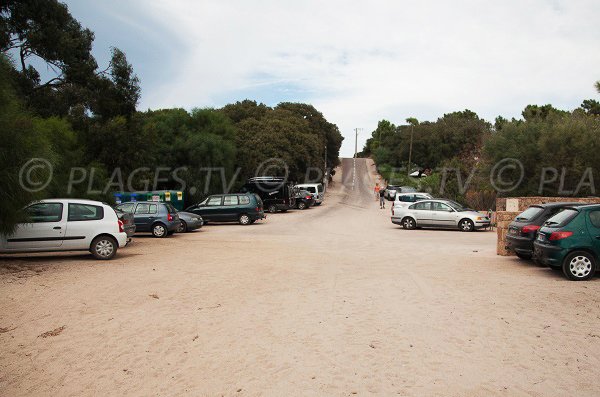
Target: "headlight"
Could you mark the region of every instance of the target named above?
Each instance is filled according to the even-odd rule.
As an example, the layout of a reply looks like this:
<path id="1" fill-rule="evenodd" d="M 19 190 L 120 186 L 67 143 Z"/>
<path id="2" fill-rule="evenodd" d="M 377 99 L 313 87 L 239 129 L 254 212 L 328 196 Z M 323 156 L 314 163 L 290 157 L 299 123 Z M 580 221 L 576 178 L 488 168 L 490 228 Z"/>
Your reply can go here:
<path id="1" fill-rule="evenodd" d="M 193 221 L 198 221 L 201 219 L 197 218 L 192 218 Z"/>
<path id="2" fill-rule="evenodd" d="M 477 217 L 476 220 L 479 221 L 486 219 L 483 217 Z"/>

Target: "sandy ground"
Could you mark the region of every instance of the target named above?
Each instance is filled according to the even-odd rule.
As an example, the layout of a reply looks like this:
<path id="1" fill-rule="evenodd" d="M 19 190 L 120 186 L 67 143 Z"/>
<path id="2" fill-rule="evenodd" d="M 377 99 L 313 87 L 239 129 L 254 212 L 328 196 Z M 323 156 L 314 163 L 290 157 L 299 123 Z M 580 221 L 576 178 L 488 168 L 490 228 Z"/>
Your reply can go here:
<path id="1" fill-rule="evenodd" d="M 496 257 L 494 232 L 463 233 L 456 231 L 426 230 L 406 231 L 390 223 L 388 210 L 380 210 L 372 195 L 372 166 L 359 159 L 353 176 L 353 160 L 348 159 L 322 207 L 270 216 L 263 223 L 245 227 L 237 225 L 209 225 L 201 231 L 165 239 L 139 237 L 112 262 L 99 262 L 81 254 L 0 257 L 0 394 L 4 396 L 44 395 L 65 396 L 99 395 L 162 396 L 350 396 L 354 395 L 459 396 L 600 396 L 600 279 L 578 283 L 566 281 L 561 274 L 511 258 Z"/>

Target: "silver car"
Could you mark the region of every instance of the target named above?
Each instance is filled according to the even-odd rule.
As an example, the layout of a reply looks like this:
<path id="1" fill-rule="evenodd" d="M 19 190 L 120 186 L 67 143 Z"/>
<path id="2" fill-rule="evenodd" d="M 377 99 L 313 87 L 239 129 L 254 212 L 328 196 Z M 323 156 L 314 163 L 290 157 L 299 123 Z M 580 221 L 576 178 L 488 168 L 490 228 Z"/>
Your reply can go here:
<path id="1" fill-rule="evenodd" d="M 490 226 L 490 220 L 487 216 L 473 210 L 466 208 L 460 204 L 450 200 L 435 199 L 433 200 L 425 200 L 417 202 L 407 207 L 395 207 L 391 219 L 392 223 L 401 225 L 406 229 L 414 229 L 418 227 L 457 228 L 462 231 L 468 232 Z"/>

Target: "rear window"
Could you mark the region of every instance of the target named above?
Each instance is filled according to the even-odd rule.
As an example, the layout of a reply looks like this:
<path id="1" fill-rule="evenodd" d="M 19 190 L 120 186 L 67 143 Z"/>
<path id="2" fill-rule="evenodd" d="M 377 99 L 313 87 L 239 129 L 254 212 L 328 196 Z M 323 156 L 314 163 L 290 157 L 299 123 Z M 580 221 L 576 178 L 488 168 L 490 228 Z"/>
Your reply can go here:
<path id="1" fill-rule="evenodd" d="M 241 195 L 237 197 L 239 198 L 239 204 L 242 205 L 246 205 L 250 203 L 249 197 L 245 195 Z"/>
<path id="2" fill-rule="evenodd" d="M 177 213 L 177 211 L 171 204 L 167 203 L 165 203 L 165 205 L 167 208 L 169 213 Z"/>
<path id="3" fill-rule="evenodd" d="M 590 221 L 594 227 L 599 228 L 600 228 L 600 210 L 593 210 L 595 211 L 591 211 L 589 215 L 590 219 Z"/>
<path id="4" fill-rule="evenodd" d="M 543 212 L 543 208 L 535 206 L 532 206 L 527 209 L 516 217 L 515 220 L 520 222 L 524 221 L 528 221 L 532 220 L 536 217 Z"/>
<path id="5" fill-rule="evenodd" d="M 68 206 L 68 221 L 82 221 L 99 220 L 103 219 L 104 215 L 104 211 L 102 207 L 98 206 L 83 204 L 70 203 Z"/>
<path id="6" fill-rule="evenodd" d="M 325 191 L 324 190 L 324 189 L 323 185 L 320 184 L 316 187 L 318 187 L 318 191 L 321 192 Z"/>
<path id="7" fill-rule="evenodd" d="M 579 212 L 576 210 L 567 208 L 555 215 L 549 219 L 544 223 L 545 226 L 556 227 L 560 227 L 568 224 L 571 220 L 577 216 Z"/>
<path id="8" fill-rule="evenodd" d="M 317 192 L 315 187 L 306 187 L 305 189 L 311 193 L 315 193 Z"/>
<path id="9" fill-rule="evenodd" d="M 413 199 L 414 195 L 402 195 L 399 197 L 399 201 L 406 202 L 411 202 L 416 201 Z"/>

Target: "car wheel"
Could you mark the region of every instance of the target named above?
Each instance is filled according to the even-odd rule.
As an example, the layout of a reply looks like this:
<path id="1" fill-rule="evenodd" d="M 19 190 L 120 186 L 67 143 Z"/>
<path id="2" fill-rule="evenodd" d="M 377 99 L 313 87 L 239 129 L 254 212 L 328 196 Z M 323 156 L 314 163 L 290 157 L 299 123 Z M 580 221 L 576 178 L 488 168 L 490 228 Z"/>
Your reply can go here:
<path id="1" fill-rule="evenodd" d="M 179 233 L 183 233 L 187 232 L 187 225 L 184 221 L 180 221 L 180 225 L 178 226 L 177 231 Z"/>
<path id="2" fill-rule="evenodd" d="M 404 229 L 411 230 L 416 228 L 416 223 L 414 219 L 410 217 L 405 217 L 402 222 L 402 225 Z"/>
<path id="3" fill-rule="evenodd" d="M 530 254 L 528 254 L 516 253 L 517 257 L 523 260 L 528 260 L 532 259 L 532 255 Z"/>
<path id="4" fill-rule="evenodd" d="M 154 237 L 160 238 L 165 237 L 168 235 L 167 229 L 163 224 L 159 223 L 156 224 L 152 226 L 152 233 Z"/>
<path id="5" fill-rule="evenodd" d="M 590 253 L 583 251 L 575 251 L 568 255 L 563 262 L 563 272 L 568 279 L 575 281 L 589 280 L 593 277 L 596 269 L 596 265 L 594 257 Z"/>
<path id="6" fill-rule="evenodd" d="M 239 218 L 239 223 L 242 225 L 246 225 L 250 224 L 250 217 L 246 214 L 241 214 Z"/>
<path id="7" fill-rule="evenodd" d="M 474 230 L 474 222 L 469 219 L 464 219 L 459 222 L 459 229 L 464 232 L 470 232 Z"/>
<path id="8" fill-rule="evenodd" d="M 91 244 L 91 252 L 93 256 L 97 259 L 102 260 L 107 260 L 112 259 L 115 255 L 118 249 L 118 244 L 116 240 L 112 237 L 108 236 L 99 236 L 94 239 Z"/>
<path id="9" fill-rule="evenodd" d="M 271 213 L 276 213 L 277 211 L 277 209 L 275 205 L 270 205 L 267 209 L 268 212 Z"/>
<path id="10" fill-rule="evenodd" d="M 298 205 L 298 209 L 302 210 L 306 209 L 306 204 L 303 202 L 299 202 Z"/>

